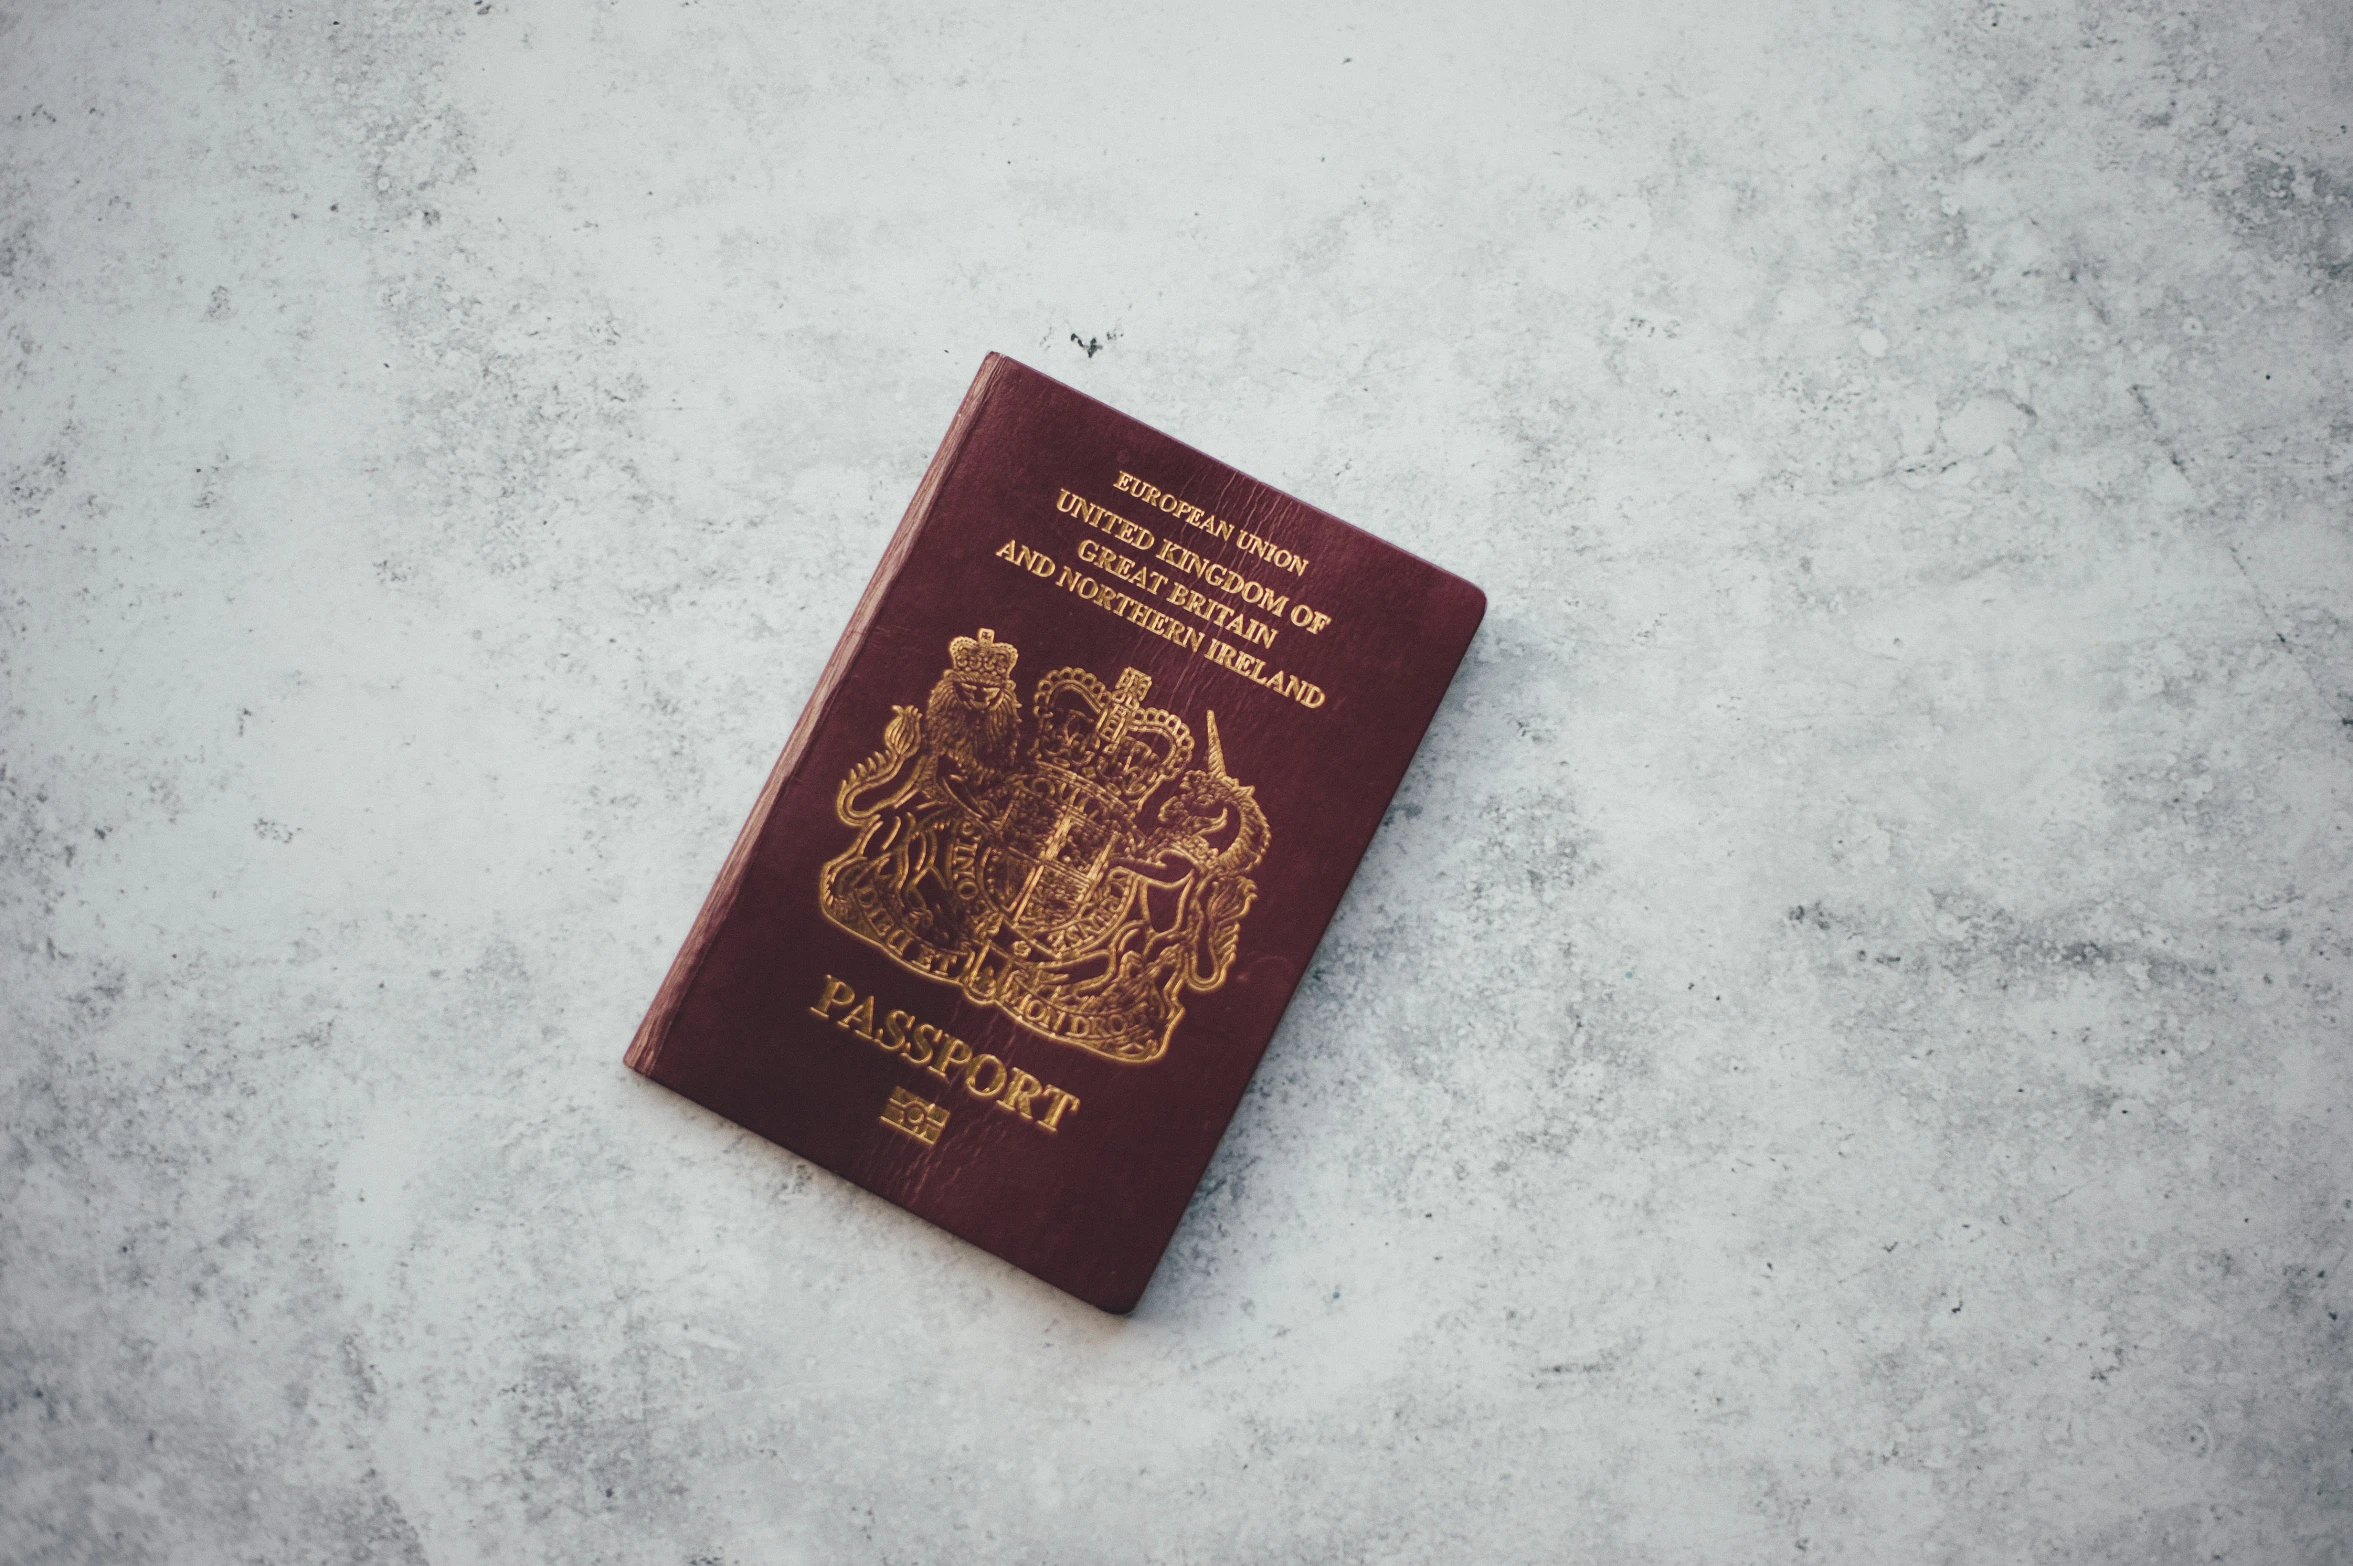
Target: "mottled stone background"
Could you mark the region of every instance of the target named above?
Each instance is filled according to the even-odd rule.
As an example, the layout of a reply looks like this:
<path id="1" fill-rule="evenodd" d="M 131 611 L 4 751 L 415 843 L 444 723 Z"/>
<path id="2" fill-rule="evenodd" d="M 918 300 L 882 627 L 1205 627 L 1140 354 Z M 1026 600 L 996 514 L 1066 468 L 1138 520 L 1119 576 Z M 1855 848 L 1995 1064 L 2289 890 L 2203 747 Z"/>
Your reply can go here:
<path id="1" fill-rule="evenodd" d="M 0 16 L 0 1559 L 35 1562 L 2328 1562 L 2353 1559 L 2353 526 L 2353 13 L 2340 0 L 1534 7 L 1104 6 L 19 1 Z M 1110 1320 L 622 1071 L 619 1055 L 969 376 L 1002 349 L 1485 584 L 1492 614 L 1143 1308 Z"/>

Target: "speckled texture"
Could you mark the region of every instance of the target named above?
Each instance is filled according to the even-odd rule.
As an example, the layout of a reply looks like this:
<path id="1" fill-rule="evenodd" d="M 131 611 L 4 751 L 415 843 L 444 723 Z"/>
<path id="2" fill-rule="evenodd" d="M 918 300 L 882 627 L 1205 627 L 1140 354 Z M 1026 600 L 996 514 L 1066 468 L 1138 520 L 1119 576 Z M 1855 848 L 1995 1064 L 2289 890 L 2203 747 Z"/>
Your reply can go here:
<path id="1" fill-rule="evenodd" d="M 1599 7 L 1585 13 L 1264 6 L 1132 24 L 1080 7 L 37 3 L 0 7 L 0 1551 L 8 1562 L 293 1561 L 2339 1562 L 2353 1555 L 2353 1032 L 2353 353 L 2353 14 L 2337 3 Z M 623 1072 L 618 1056 L 969 375 L 997 347 L 1483 583 L 1491 617 L 1143 1308 L 1111 1321 Z"/>

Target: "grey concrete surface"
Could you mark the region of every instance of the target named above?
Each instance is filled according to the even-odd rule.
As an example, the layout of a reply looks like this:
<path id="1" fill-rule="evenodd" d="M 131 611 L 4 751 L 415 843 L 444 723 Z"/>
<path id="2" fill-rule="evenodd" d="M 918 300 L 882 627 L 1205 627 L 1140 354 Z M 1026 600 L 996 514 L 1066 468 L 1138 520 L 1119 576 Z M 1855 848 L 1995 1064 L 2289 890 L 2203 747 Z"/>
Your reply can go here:
<path id="1" fill-rule="evenodd" d="M 0 1552 L 8 1562 L 2334 1562 L 2353 1559 L 2353 1027 L 2353 352 L 2353 12 L 2336 3 L 1087 8 L 1082 6 L 37 1 L 0 5 Z M 1493 612 L 1144 1306 L 1112 1321 L 627 1075 L 617 1058 L 966 381 L 1003 349 L 1485 584 Z"/>

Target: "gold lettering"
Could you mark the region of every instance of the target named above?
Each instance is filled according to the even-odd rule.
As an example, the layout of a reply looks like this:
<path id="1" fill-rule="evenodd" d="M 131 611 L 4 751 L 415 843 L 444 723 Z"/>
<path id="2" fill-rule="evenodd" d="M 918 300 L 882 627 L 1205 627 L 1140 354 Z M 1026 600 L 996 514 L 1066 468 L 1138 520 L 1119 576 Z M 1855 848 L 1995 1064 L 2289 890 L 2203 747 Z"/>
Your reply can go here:
<path id="1" fill-rule="evenodd" d="M 853 986 L 828 973 L 818 1002 L 810 1012 L 947 1081 L 961 1081 L 967 1092 L 1050 1132 L 1062 1112 L 1078 1108 L 1077 1099 L 994 1054 L 975 1054 L 968 1043 L 900 1009 L 887 1010 L 877 1028 L 878 996 L 858 997 Z M 899 1088 L 884 1113 L 883 1121 L 929 1145 L 948 1122 L 947 1111 Z M 1056 1101 L 1043 1120 L 1033 1112 L 1032 1104 L 1045 1095 Z"/>
<path id="2" fill-rule="evenodd" d="M 854 1009 L 835 1021 L 836 1026 L 855 1033 L 870 1042 L 877 1040 L 874 1029 L 875 1011 L 875 999 L 870 995 Z"/>
<path id="3" fill-rule="evenodd" d="M 1046 1090 L 1045 1085 L 1028 1071 L 1015 1068 L 1010 1072 L 1005 1089 L 996 1101 L 996 1108 L 1020 1114 L 1024 1119 L 1033 1119 L 1029 1106 L 1032 1101 Z"/>
<path id="4" fill-rule="evenodd" d="M 1081 561 L 1098 567 L 1121 580 L 1130 582 L 1157 596 L 1166 580 L 1165 576 L 1090 539 L 1081 539 L 1077 552 Z"/>
<path id="5" fill-rule="evenodd" d="M 1235 541 L 1239 547 L 1297 575 L 1304 575 L 1310 562 L 1307 558 L 1244 530 Z"/>
<path id="6" fill-rule="evenodd" d="M 1254 655 L 1244 654 L 1216 638 L 1210 638 L 1204 657 L 1234 673 L 1296 701 L 1305 708 L 1314 709 L 1324 704 L 1327 695 L 1320 688 L 1288 672 L 1264 673 L 1265 662 Z"/>
<path id="7" fill-rule="evenodd" d="M 940 1047 L 934 1060 L 928 1068 L 933 1075 L 952 1080 L 961 1068 L 968 1067 L 974 1058 L 971 1047 L 959 1038 L 941 1032 L 939 1036 Z"/>
<path id="8" fill-rule="evenodd" d="M 1231 568 L 1212 561 L 1171 539 L 1164 539 L 1156 558 L 1188 574 L 1197 576 L 1210 586 L 1253 607 L 1263 608 L 1271 615 L 1281 615 L 1290 604 L 1290 595 L 1277 592 Z"/>
<path id="9" fill-rule="evenodd" d="M 995 554 L 996 557 L 1007 561 L 1035 576 L 1043 578 L 1055 575 L 1056 564 L 1043 553 L 1015 540 L 1009 539 Z"/>
<path id="10" fill-rule="evenodd" d="M 1140 503 L 1150 505 L 1221 541 L 1233 541 L 1236 530 L 1231 522 L 1208 513 L 1204 509 L 1123 470 L 1118 473 L 1114 487 L 1117 492 L 1134 496 Z M 1304 570 L 1305 560 L 1299 559 L 1295 569 Z"/>
<path id="11" fill-rule="evenodd" d="M 1043 580 L 1266 689 L 1313 710 L 1326 703 L 1323 689 L 1288 671 L 1270 670 L 1265 659 L 1191 626 L 1143 599 L 1157 598 L 1243 644 L 1270 651 L 1277 645 L 1282 620 L 1314 635 L 1331 625 L 1333 616 L 1167 537 L 1161 537 L 1067 488 L 1057 489 L 1057 510 L 1229 598 L 1264 613 L 1259 619 L 1088 537 L 1075 544 L 1079 561 L 1133 590 L 1127 593 L 1010 538 L 995 554 Z M 1232 525 L 1122 469 L 1114 488 L 1217 537 L 1232 538 Z M 1242 547 L 1277 566 L 1304 574 L 1307 559 L 1254 533 L 1242 533 Z"/>
<path id="12" fill-rule="evenodd" d="M 818 1004 L 810 1008 L 813 1015 L 830 1020 L 831 1009 L 849 1005 L 856 997 L 855 988 L 829 974 L 825 977 L 825 986 Z"/>
<path id="13" fill-rule="evenodd" d="M 1056 509 L 1139 550 L 1148 551 L 1154 547 L 1156 534 L 1064 488 L 1059 491 Z"/>
<path id="14" fill-rule="evenodd" d="M 1150 632 L 1193 652 L 1199 652 L 1202 633 L 1145 603 L 1065 566 L 1054 584 L 1107 612 L 1122 616 Z M 1090 565 L 1102 559 L 1135 569 L 1139 585 L 1152 589 L 1165 582 L 1165 577 L 1096 545 L 1088 558 Z M 1110 571 L 1116 568 L 1107 562 L 1102 568 Z"/>

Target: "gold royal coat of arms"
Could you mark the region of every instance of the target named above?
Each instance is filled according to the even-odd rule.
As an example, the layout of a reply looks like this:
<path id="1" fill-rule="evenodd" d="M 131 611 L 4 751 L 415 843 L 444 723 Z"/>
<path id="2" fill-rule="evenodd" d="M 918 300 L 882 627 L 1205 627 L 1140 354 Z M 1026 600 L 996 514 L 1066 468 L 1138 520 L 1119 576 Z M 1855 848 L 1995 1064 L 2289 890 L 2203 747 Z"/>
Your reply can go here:
<path id="1" fill-rule="evenodd" d="M 837 815 L 857 836 L 821 873 L 820 902 L 826 917 L 923 977 L 956 984 L 972 1002 L 996 1008 L 1033 1033 L 1129 1064 L 1159 1059 L 1183 1016 L 1186 993 L 1215 991 L 1228 976 L 1271 829 L 1250 788 L 1227 774 L 1214 713 L 1207 714 L 1208 765 L 1193 769 L 1194 735 L 1176 713 L 1144 706 L 1151 679 L 1129 667 L 1111 688 L 1083 668 L 1056 668 L 1035 682 L 1027 727 L 1013 673 L 1018 651 L 986 630 L 949 642 L 949 661 L 922 709 L 896 705 L 881 750 L 853 767 L 837 788 Z"/>

